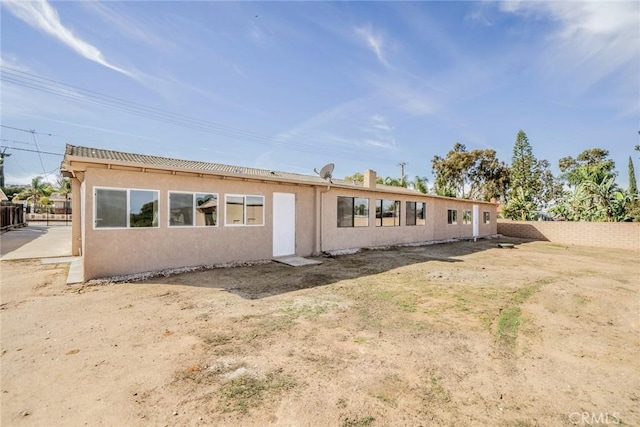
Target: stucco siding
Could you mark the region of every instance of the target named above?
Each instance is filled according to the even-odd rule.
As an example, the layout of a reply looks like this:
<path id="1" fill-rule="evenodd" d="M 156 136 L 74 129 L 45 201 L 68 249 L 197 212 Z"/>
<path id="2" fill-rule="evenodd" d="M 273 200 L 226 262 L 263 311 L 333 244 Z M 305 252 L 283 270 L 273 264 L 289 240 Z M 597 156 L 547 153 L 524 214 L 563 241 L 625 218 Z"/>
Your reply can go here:
<path id="1" fill-rule="evenodd" d="M 125 171 L 88 168 L 85 174 L 86 196 L 85 204 L 87 213 L 83 219 L 85 234 L 85 279 L 186 266 L 194 266 L 239 261 L 270 259 L 272 255 L 273 233 L 272 202 L 273 192 L 296 193 L 296 252 L 303 256 L 313 253 L 313 228 L 305 221 L 312 216 L 314 199 L 312 186 L 278 185 L 248 181 Z M 159 214 L 158 228 L 139 228 L 105 229 L 94 228 L 94 196 L 96 187 L 154 190 L 159 192 L 158 214 Z M 168 195 L 170 191 L 213 193 L 219 194 L 218 225 L 207 227 L 169 227 L 168 220 L 169 206 Z M 253 195 L 264 196 L 264 225 L 248 226 L 226 226 L 224 204 L 226 194 Z"/>
<path id="2" fill-rule="evenodd" d="M 480 217 L 479 228 L 479 236 L 484 236 L 496 234 L 496 225 L 495 221 L 496 205 L 452 199 L 436 198 L 418 194 L 414 195 L 394 194 L 389 193 L 363 190 L 359 191 L 350 191 L 342 189 L 333 189 L 322 194 L 322 234 L 321 251 L 332 251 L 345 249 L 403 244 L 455 238 L 473 238 L 473 225 L 462 223 L 463 210 L 472 210 L 473 204 L 478 204 Z M 369 199 L 369 225 L 365 227 L 338 227 L 337 220 L 337 203 L 338 197 L 356 197 Z M 397 200 L 401 201 L 400 216 L 400 226 L 376 226 L 376 200 Z M 406 201 L 426 203 L 426 225 L 406 225 Z M 447 224 L 447 209 L 458 209 L 458 224 Z M 483 211 L 489 211 L 492 219 L 490 223 L 484 225 L 482 219 Z"/>

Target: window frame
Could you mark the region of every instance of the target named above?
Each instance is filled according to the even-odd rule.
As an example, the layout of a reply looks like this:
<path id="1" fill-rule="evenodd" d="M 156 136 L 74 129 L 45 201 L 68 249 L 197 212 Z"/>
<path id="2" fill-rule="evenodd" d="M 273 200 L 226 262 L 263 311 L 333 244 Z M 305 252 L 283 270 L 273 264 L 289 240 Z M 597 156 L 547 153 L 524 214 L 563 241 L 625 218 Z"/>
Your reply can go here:
<path id="1" fill-rule="evenodd" d="M 93 186 L 93 230 L 113 230 L 136 229 L 159 229 L 161 221 L 160 203 L 161 201 L 160 194 L 160 190 L 137 188 L 107 187 L 102 186 Z M 97 223 L 98 195 L 98 190 L 117 191 L 126 192 L 126 205 L 125 209 L 126 213 L 126 226 L 117 226 L 99 227 Z M 157 194 L 156 224 L 148 227 L 131 227 L 131 191 L 151 192 Z"/>
<path id="2" fill-rule="evenodd" d="M 400 200 L 384 199 L 376 199 L 376 227 L 394 227 L 401 226 L 401 214 L 402 216 L 401 202 Z M 394 214 L 391 218 L 397 219 L 397 225 L 395 222 L 391 225 L 384 225 L 384 202 L 393 202 L 395 208 L 394 208 L 393 212 Z M 377 212 L 379 207 L 379 213 Z"/>
<path id="3" fill-rule="evenodd" d="M 337 228 L 362 228 L 369 227 L 370 203 L 370 199 L 365 197 L 343 196 L 337 196 L 336 201 L 336 206 L 337 222 L 336 224 Z M 351 225 L 340 225 L 339 210 L 338 211 L 340 203 L 339 199 L 351 199 Z M 366 224 L 362 225 L 356 225 L 355 219 L 356 217 L 355 208 L 356 210 L 356 199 L 362 200 L 366 200 Z"/>
<path id="4" fill-rule="evenodd" d="M 467 209 L 463 210 L 463 216 L 462 223 L 465 225 L 471 225 L 472 223 L 472 211 L 470 210 L 465 210 Z"/>
<path id="5" fill-rule="evenodd" d="M 220 198 L 219 194 L 214 192 L 194 191 L 170 190 L 167 193 L 167 226 L 170 228 L 205 228 L 218 227 L 220 223 Z M 184 195 L 188 194 L 192 196 L 192 225 L 171 225 L 171 194 L 182 194 Z M 197 225 L 196 220 L 196 196 L 199 194 L 208 195 L 212 195 L 216 198 L 218 205 L 216 224 L 212 225 Z"/>
<path id="6" fill-rule="evenodd" d="M 422 202 L 406 201 L 405 206 L 405 226 L 426 226 L 426 202 Z M 414 207 L 413 210 L 414 214 L 412 218 L 414 224 L 410 224 L 408 220 L 409 216 L 408 215 L 410 211 L 408 206 L 413 203 Z M 419 216 L 418 215 L 419 210 L 417 209 L 418 205 L 422 205 L 422 213 L 423 215 L 421 219 L 422 223 L 418 223 Z"/>
<path id="7" fill-rule="evenodd" d="M 456 225 L 458 224 L 457 219 L 457 209 L 448 209 L 447 212 L 447 225 Z"/>
<path id="8" fill-rule="evenodd" d="M 490 216 L 490 211 L 483 211 L 483 224 L 487 224 L 491 223 Z"/>
<path id="9" fill-rule="evenodd" d="M 225 194 L 225 198 L 224 219 L 225 217 L 224 226 L 227 227 L 258 227 L 265 226 L 266 198 L 264 195 L 246 194 Z M 228 207 L 228 197 L 243 197 L 243 223 L 228 223 L 227 207 Z M 254 197 L 262 199 L 262 216 L 260 224 L 251 224 L 247 223 L 248 219 L 247 212 L 247 198 Z"/>

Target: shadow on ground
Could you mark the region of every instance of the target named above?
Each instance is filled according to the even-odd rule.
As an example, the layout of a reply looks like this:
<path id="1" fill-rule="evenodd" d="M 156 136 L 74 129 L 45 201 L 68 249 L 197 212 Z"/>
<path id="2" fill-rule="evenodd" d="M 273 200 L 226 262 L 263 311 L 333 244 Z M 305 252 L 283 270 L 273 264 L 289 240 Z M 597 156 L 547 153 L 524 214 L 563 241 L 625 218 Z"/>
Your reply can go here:
<path id="1" fill-rule="evenodd" d="M 499 243 L 509 243 L 514 244 L 513 248 L 502 250 L 511 250 L 523 240 L 510 238 L 484 239 L 476 241 L 463 241 L 423 246 L 409 246 L 391 247 L 387 249 L 364 250 L 354 254 L 336 256 L 308 257 L 319 260 L 323 264 L 298 267 L 293 267 L 274 262 L 266 264 L 243 267 L 223 268 L 180 274 L 161 279 L 155 278 L 140 283 L 169 284 L 209 288 L 223 290 L 248 299 L 258 299 L 309 288 L 323 286 L 341 281 L 375 275 L 395 269 L 410 265 L 435 261 L 456 263 L 464 261 L 460 257 L 477 252 L 497 248 Z"/>
<path id="2" fill-rule="evenodd" d="M 48 227 L 40 226 L 28 226 L 28 227 L 12 229 L 0 235 L 0 256 L 3 256 L 31 242 L 36 239 L 41 237 L 48 232 Z"/>

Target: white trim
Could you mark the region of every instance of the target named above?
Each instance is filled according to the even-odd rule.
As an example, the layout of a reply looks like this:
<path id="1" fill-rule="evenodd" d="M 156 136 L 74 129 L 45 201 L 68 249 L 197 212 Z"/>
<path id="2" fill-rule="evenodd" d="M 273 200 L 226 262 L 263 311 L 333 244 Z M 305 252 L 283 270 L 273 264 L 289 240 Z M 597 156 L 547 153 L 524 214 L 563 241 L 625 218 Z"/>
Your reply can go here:
<path id="1" fill-rule="evenodd" d="M 225 213 L 224 217 L 225 221 L 224 226 L 227 227 L 257 227 L 264 226 L 265 224 L 266 197 L 263 195 L 241 194 L 225 194 Z M 227 222 L 228 218 L 227 211 L 227 201 L 228 197 L 243 197 L 243 223 L 234 224 L 230 224 Z M 262 220 L 261 224 L 247 224 L 247 197 L 257 197 L 262 198 Z"/>
<path id="2" fill-rule="evenodd" d="M 480 221 L 479 206 L 477 205 L 473 205 L 473 216 L 472 220 L 473 228 L 473 236 L 474 238 L 479 237 L 479 219 Z"/>
<path id="3" fill-rule="evenodd" d="M 141 229 L 159 229 L 160 227 L 161 216 L 160 211 L 160 191 L 152 189 L 132 188 L 92 186 L 93 196 L 93 214 L 92 218 L 93 226 L 93 230 L 118 230 Z M 97 190 L 122 191 L 126 193 L 126 226 L 122 227 L 97 227 Z M 156 193 L 158 206 L 157 213 L 158 217 L 155 226 L 147 227 L 130 227 L 130 191 L 144 191 Z"/>
<path id="4" fill-rule="evenodd" d="M 458 217 L 457 212 L 458 214 L 458 209 L 447 209 L 447 225 L 458 225 Z M 449 211 L 451 211 L 455 212 L 455 217 L 456 217 L 454 222 L 449 222 Z"/>
<path id="5" fill-rule="evenodd" d="M 466 209 L 464 209 L 463 212 L 462 224 L 465 225 L 472 225 L 473 223 L 473 214 L 472 210 Z M 467 219 L 465 219 L 465 214 L 467 213 L 469 214 L 469 218 Z"/>
<path id="6" fill-rule="evenodd" d="M 171 190 L 167 190 L 167 227 L 174 229 L 203 228 L 217 228 L 220 223 L 220 204 L 220 198 L 219 193 L 202 191 L 193 191 Z M 182 194 L 188 194 L 192 195 L 192 206 L 193 210 L 192 217 L 192 225 L 170 225 L 171 217 L 171 201 L 170 197 L 171 193 Z M 210 195 L 214 195 L 218 204 L 217 216 L 215 225 L 196 225 L 196 197 L 198 194 Z"/>
<path id="7" fill-rule="evenodd" d="M 272 196 L 273 224 L 272 254 L 274 257 L 281 256 L 295 255 L 296 251 L 296 193 L 288 193 L 274 192 Z"/>

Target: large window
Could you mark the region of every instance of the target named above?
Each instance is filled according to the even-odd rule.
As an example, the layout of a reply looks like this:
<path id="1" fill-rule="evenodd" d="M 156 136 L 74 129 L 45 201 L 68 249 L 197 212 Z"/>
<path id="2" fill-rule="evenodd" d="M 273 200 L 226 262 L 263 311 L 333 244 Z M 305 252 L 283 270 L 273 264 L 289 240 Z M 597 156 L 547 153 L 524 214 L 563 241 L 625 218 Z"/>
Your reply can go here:
<path id="1" fill-rule="evenodd" d="M 376 226 L 400 226 L 400 201 L 386 200 L 376 200 Z"/>
<path id="2" fill-rule="evenodd" d="M 472 220 L 472 212 L 469 210 L 464 210 L 463 213 L 463 224 L 471 224 Z"/>
<path id="3" fill-rule="evenodd" d="M 447 211 L 447 223 L 450 224 L 457 224 L 457 210 L 448 209 L 450 210 Z"/>
<path id="4" fill-rule="evenodd" d="M 158 227 L 158 210 L 159 192 L 152 190 L 139 190 L 117 189 L 96 188 L 94 195 L 95 202 L 94 221 L 95 228 L 129 228 L 140 227 L 145 228 L 154 227 Z"/>
<path id="5" fill-rule="evenodd" d="M 426 225 L 426 203 L 422 202 L 411 202 L 407 201 L 406 204 L 406 226 L 422 225 Z"/>
<path id="6" fill-rule="evenodd" d="M 236 225 L 247 225 L 251 226 L 264 225 L 264 196 L 244 195 L 226 195 L 225 208 L 225 225 L 231 226 Z"/>
<path id="7" fill-rule="evenodd" d="M 338 227 L 367 227 L 369 224 L 369 199 L 365 198 L 343 197 L 337 197 L 337 223 Z"/>
<path id="8" fill-rule="evenodd" d="M 217 226 L 218 222 L 218 195 L 210 193 L 193 193 L 169 192 L 169 225 L 173 227 L 190 226 Z"/>
<path id="9" fill-rule="evenodd" d="M 490 223 L 490 212 L 488 211 L 483 211 L 483 223 L 487 224 Z"/>

